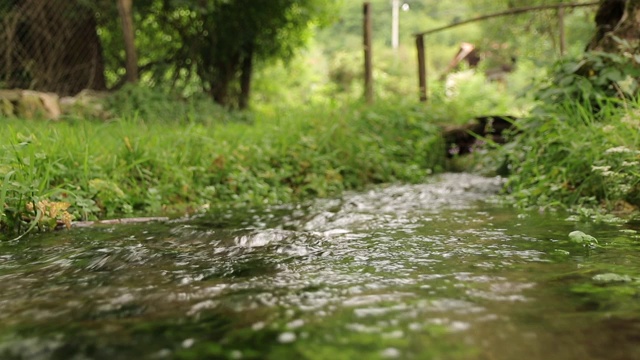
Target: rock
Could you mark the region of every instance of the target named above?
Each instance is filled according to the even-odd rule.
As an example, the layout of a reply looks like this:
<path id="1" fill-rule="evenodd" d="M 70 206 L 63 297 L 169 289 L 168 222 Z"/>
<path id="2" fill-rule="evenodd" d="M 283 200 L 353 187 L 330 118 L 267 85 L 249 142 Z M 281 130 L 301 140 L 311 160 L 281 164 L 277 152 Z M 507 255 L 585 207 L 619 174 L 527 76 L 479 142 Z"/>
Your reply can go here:
<path id="1" fill-rule="evenodd" d="M 84 90 L 73 97 L 64 97 L 60 99 L 60 103 L 63 113 L 67 114 L 71 114 L 82 117 L 95 117 L 105 119 L 109 118 L 110 114 L 104 109 L 104 100 L 110 93 L 90 90 Z"/>
<path id="2" fill-rule="evenodd" d="M 58 120 L 63 114 L 72 115 L 76 115 L 80 117 L 91 117 L 108 118 L 109 114 L 104 109 L 103 100 L 109 94 L 106 92 L 100 92 L 88 90 L 84 90 L 74 97 L 67 97 L 59 98 L 58 94 L 27 90 L 13 89 L 11 90 L 0 90 L 0 116 L 25 118 L 26 119 L 45 118 L 43 119 Z"/>
<path id="3" fill-rule="evenodd" d="M 0 90 L 0 116 L 8 117 L 12 117 L 16 116 L 16 105 L 21 96 L 21 90 Z"/>
<path id="4" fill-rule="evenodd" d="M 22 90 L 4 90 L 0 89 L 0 99 L 5 99 L 12 102 L 18 101 L 20 99 Z"/>
<path id="5" fill-rule="evenodd" d="M 59 97 L 57 94 L 49 93 L 40 93 L 38 94 L 49 119 L 55 120 L 59 119 L 62 113 L 59 103 Z"/>
<path id="6" fill-rule="evenodd" d="M 45 117 L 46 112 L 42 102 L 37 92 L 33 91 L 26 90 L 22 92 L 22 93 L 17 103 L 17 108 L 16 115 L 22 118 L 32 119 Z"/>
<path id="7" fill-rule="evenodd" d="M 30 119 L 37 118 L 45 118 L 53 120 L 58 120 L 62 113 L 60 108 L 57 94 L 40 92 L 28 90 L 21 90 L 16 89 L 12 90 L 0 90 L 0 115 L 7 116 L 13 116 Z"/>
<path id="8" fill-rule="evenodd" d="M 573 231 L 568 235 L 570 240 L 570 241 L 577 244 L 581 244 L 585 246 L 597 246 L 598 242 L 596 238 L 581 231 Z"/>
<path id="9" fill-rule="evenodd" d="M 604 273 L 602 274 L 598 274 L 592 277 L 593 280 L 598 283 L 604 284 L 611 283 L 632 282 L 633 280 L 630 276 L 626 275 L 621 275 L 613 273 Z"/>
<path id="10" fill-rule="evenodd" d="M 0 116 L 5 117 L 13 117 L 15 113 L 15 111 L 13 103 L 9 100 L 5 98 L 0 98 Z"/>

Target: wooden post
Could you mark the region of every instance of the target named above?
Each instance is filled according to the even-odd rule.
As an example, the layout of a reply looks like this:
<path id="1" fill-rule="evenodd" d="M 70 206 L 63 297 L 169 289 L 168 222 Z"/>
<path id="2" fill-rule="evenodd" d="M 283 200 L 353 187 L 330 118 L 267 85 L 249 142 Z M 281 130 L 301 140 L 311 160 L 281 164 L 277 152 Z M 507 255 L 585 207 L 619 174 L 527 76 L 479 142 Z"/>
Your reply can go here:
<path id="1" fill-rule="evenodd" d="M 419 97 L 421 102 L 426 102 L 428 98 L 427 95 L 427 81 L 426 58 L 424 42 L 424 35 L 416 35 L 416 44 L 418 59 L 418 66 L 419 88 Z"/>
<path id="2" fill-rule="evenodd" d="M 564 56 L 566 49 L 565 29 L 564 26 L 564 9 L 565 8 L 561 7 L 557 9 L 559 10 L 558 11 L 559 29 L 560 55 Z"/>
<path id="3" fill-rule="evenodd" d="M 372 59 L 372 34 L 371 11 L 371 6 L 369 2 L 365 2 L 363 6 L 364 20 L 364 53 L 365 79 L 365 96 L 366 102 L 370 104 L 373 103 L 373 99 L 374 95 L 373 90 L 373 82 Z"/>
<path id="4" fill-rule="evenodd" d="M 400 4 L 400 0 L 392 0 L 392 32 L 391 43 L 393 49 L 397 49 L 399 45 L 399 16 Z"/>
<path id="5" fill-rule="evenodd" d="M 125 48 L 127 81 L 131 83 L 136 83 L 138 80 L 138 72 L 137 55 L 135 45 L 135 33 L 132 12 L 132 0 L 117 0 L 118 11 L 121 19 Z"/>

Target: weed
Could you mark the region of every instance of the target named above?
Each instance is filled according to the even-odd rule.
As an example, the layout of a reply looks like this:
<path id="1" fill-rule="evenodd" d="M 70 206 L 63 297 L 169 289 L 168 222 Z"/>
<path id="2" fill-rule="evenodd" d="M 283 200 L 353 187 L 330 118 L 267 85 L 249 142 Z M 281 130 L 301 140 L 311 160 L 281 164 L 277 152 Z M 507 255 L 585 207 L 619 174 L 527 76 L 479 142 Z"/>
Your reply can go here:
<path id="1" fill-rule="evenodd" d="M 640 207 L 640 173 L 638 165 L 640 158 L 640 136 L 637 131 L 637 124 L 640 119 L 640 105 L 636 102 L 626 101 L 624 107 L 617 106 L 611 101 L 594 113 L 586 103 L 567 100 L 547 109 L 519 122 L 522 133 L 500 153 L 509 160 L 510 174 L 507 185 L 514 200 L 522 206 L 535 206 L 594 207 L 603 206 L 610 211 L 629 203 L 629 209 Z"/>

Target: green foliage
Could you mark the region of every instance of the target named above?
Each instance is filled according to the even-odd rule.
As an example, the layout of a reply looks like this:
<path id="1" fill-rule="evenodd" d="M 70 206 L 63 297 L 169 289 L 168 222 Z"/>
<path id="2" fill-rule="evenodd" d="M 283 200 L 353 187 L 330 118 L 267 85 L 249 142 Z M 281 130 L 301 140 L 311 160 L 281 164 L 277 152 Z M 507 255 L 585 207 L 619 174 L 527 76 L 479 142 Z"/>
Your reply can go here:
<path id="1" fill-rule="evenodd" d="M 544 65 L 550 59 L 556 59 L 560 51 L 558 11 L 551 9 L 492 19 L 481 26 L 477 44 L 483 49 L 487 50 L 491 49 L 492 57 L 506 59 L 510 56 L 515 55 L 520 59 L 533 59 Z M 575 55 L 582 53 L 586 44 L 594 32 L 593 15 L 596 7 L 588 7 L 584 8 L 565 8 L 565 34 L 568 53 Z M 480 0 L 469 2 L 469 5 L 477 15 L 503 11 L 510 9 L 554 4 L 566 2 L 562 0 L 513 0 L 505 1 Z"/>
<path id="2" fill-rule="evenodd" d="M 109 114 L 116 114 L 120 117 L 133 118 L 150 121 L 167 121 L 177 123 L 183 123 L 191 121 L 204 124 L 212 124 L 243 119 L 241 114 L 234 115 L 202 94 L 195 94 L 187 97 L 160 89 L 141 85 L 135 85 L 127 84 L 120 90 L 107 97 L 104 102 L 105 108 Z"/>
<path id="3" fill-rule="evenodd" d="M 526 96 L 518 98 L 522 94 L 528 92 L 532 78 L 537 75 L 543 76 L 545 67 L 559 58 L 558 43 L 557 14 L 552 10 L 502 18 L 465 25 L 430 35 L 425 38 L 427 55 L 427 71 L 429 78 L 429 96 L 442 107 L 434 107 L 432 111 L 439 112 L 447 122 L 464 122 L 474 115 L 503 112 L 519 115 L 530 109 L 530 99 Z M 406 0 L 410 10 L 400 12 L 400 45 L 398 49 L 390 49 L 391 27 L 391 5 L 389 0 L 371 0 L 374 31 L 373 35 L 374 81 L 376 99 L 388 100 L 402 98 L 417 99 L 417 70 L 414 33 L 427 30 L 488 13 L 506 10 L 511 7 L 545 4 L 550 4 L 546 0 L 532 3 L 499 1 L 428 2 Z M 342 9 L 336 14 L 337 22 L 318 31 L 315 48 L 319 48 L 326 65 L 317 69 L 329 80 L 323 91 L 335 98 L 360 99 L 363 95 L 362 75 L 363 71 L 361 48 L 362 38 L 362 2 L 344 2 Z M 475 76 L 461 86 L 455 97 L 444 98 L 445 85 L 437 80 L 447 68 L 462 42 L 470 42 L 477 46 L 483 59 Z M 567 10 L 565 17 L 567 41 L 570 53 L 581 53 L 586 42 L 593 31 L 592 8 Z M 487 84 L 481 73 L 499 66 L 511 63 L 511 57 L 517 57 L 515 69 L 501 84 Z M 450 110 L 458 113 L 446 119 Z M 317 51 L 313 51 L 314 59 L 318 58 Z"/>
<path id="4" fill-rule="evenodd" d="M 248 94 L 241 87 L 240 80 L 242 76 L 251 77 L 253 62 L 265 62 L 275 59 L 291 59 L 295 51 L 309 40 L 313 26 L 325 22 L 334 6 L 333 1 L 306 0 L 302 1 L 286 0 L 269 1 L 263 0 L 220 0 L 205 2 L 177 0 L 167 1 L 146 0 L 135 2 L 137 33 L 137 46 L 140 53 L 140 69 L 142 73 L 142 80 L 169 89 L 178 88 L 187 93 L 204 92 L 223 105 L 242 105 L 242 97 Z M 100 33 L 107 55 L 107 65 L 111 81 L 118 83 L 124 74 L 123 65 L 122 38 L 119 34 L 119 23 L 117 18 L 104 17 Z M 107 12 L 114 9 L 102 6 Z"/>
<path id="5" fill-rule="evenodd" d="M 279 61 L 258 66 L 255 73 L 252 90 L 252 107 L 296 107 L 302 104 L 316 104 L 331 101 L 328 97 L 327 90 L 330 86 L 326 77 L 328 61 L 317 46 L 313 47 L 300 53 L 288 61 Z"/>
<path id="6" fill-rule="evenodd" d="M 57 161 L 50 158 L 45 149 L 37 148 L 40 143 L 39 137 L 32 134 L 26 135 L 10 127 L 6 129 L 13 142 L 0 144 L 3 151 L 0 160 L 0 177 L 2 181 L 0 185 L 0 203 L 2 207 L 0 214 L 0 230 L 14 230 L 18 232 L 29 231 L 37 227 L 47 229 L 55 227 L 58 223 L 68 225 L 72 217 L 67 212 L 66 195 L 62 194 L 55 179 L 63 166 Z"/>
<path id="7" fill-rule="evenodd" d="M 252 95 L 254 106 L 270 106 L 274 104 L 352 100 L 362 98 L 362 3 L 353 1 L 285 0 L 265 3 L 252 1 L 217 1 L 202 3 L 189 0 L 141 0 L 134 3 L 140 66 L 142 83 L 170 92 L 175 91 L 185 95 L 202 94 L 228 100 L 229 106 L 237 105 L 242 91 L 240 84 L 242 58 L 246 59 L 252 44 L 255 57 Z M 547 11 L 540 14 L 530 14 L 471 24 L 432 35 L 427 38 L 428 69 L 431 79 L 435 79 L 443 72 L 463 41 L 471 42 L 479 46 L 485 59 L 482 63 L 481 70 L 505 63 L 512 56 L 518 56 L 517 74 L 510 76 L 507 87 L 495 92 L 489 88 L 489 94 L 521 92 L 525 87 L 521 79 L 543 67 L 556 57 L 557 44 L 549 44 L 550 39 L 557 37 L 555 12 Z M 391 50 L 391 6 L 389 0 L 373 0 L 372 4 L 374 31 L 374 84 L 377 99 L 416 98 L 416 59 L 413 33 L 483 14 L 525 4 L 502 1 L 426 2 L 407 0 L 410 10 L 400 12 L 400 48 Z M 99 32 L 105 49 L 107 78 L 112 86 L 119 87 L 124 75 L 124 56 L 120 25 L 114 6 L 108 2 L 102 1 L 95 4 L 100 25 Z M 568 42 L 572 50 L 584 48 L 584 37 L 592 33 L 591 9 L 568 11 L 566 18 Z M 434 80 L 430 92 L 437 98 L 439 86 Z M 308 43 L 313 45 L 301 54 L 293 51 Z M 513 103 L 513 96 L 497 101 Z M 315 42 L 308 41 L 315 34 Z M 485 88 L 474 92 L 482 94 Z"/>
<path id="8" fill-rule="evenodd" d="M 557 62 L 551 70 L 551 76 L 538 92 L 537 97 L 542 101 L 549 104 L 558 103 L 572 99 L 582 102 L 595 109 L 600 108 L 604 103 L 611 102 L 613 98 L 633 98 L 638 91 L 640 75 L 640 56 L 625 52 L 620 54 L 600 52 L 588 52 L 576 60 L 567 59 Z"/>
<path id="9" fill-rule="evenodd" d="M 564 102 L 549 112 L 536 114 L 530 118 L 522 120 L 520 124 L 523 135 L 516 138 L 515 142 L 504 147 L 503 155 L 507 157 L 511 172 L 508 183 L 508 187 L 516 201 L 525 206 L 547 206 L 551 205 L 578 206 L 595 206 L 602 202 L 611 210 L 621 201 L 640 206 L 639 190 L 640 178 L 637 169 L 640 139 L 636 130 L 640 120 L 639 103 L 627 103 L 627 108 L 616 108 L 611 104 L 600 110 L 600 114 L 607 113 L 601 118 L 591 112 L 591 108 L 582 104 L 573 102 Z"/>
<path id="10" fill-rule="evenodd" d="M 617 38 L 619 53 L 587 52 L 576 58 L 559 60 L 550 70 L 550 76 L 538 83 L 534 94 L 538 103 L 529 116 L 517 123 L 519 135 L 515 136 L 515 141 L 505 146 L 496 158 L 505 159 L 510 171 L 508 186 L 515 201 L 524 206 L 561 206 L 589 208 L 603 205 L 606 209 L 627 213 L 640 206 L 640 174 L 637 169 L 640 150 L 640 137 L 637 132 L 640 110 L 638 99 L 640 72 L 640 58 L 634 55 L 628 42 Z"/>

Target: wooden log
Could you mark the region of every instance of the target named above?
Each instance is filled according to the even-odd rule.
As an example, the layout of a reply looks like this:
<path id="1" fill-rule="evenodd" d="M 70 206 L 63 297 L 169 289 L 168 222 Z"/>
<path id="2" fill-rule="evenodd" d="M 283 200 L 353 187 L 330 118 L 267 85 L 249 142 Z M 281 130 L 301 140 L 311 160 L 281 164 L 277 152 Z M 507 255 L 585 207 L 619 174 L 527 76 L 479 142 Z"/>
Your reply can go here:
<path id="1" fill-rule="evenodd" d="M 71 226 L 74 227 L 88 227 L 98 225 L 128 224 L 146 223 L 153 222 L 164 222 L 170 219 L 167 217 L 139 217 L 135 218 L 129 218 L 113 219 L 93 221 L 81 221 L 73 222 Z"/>

